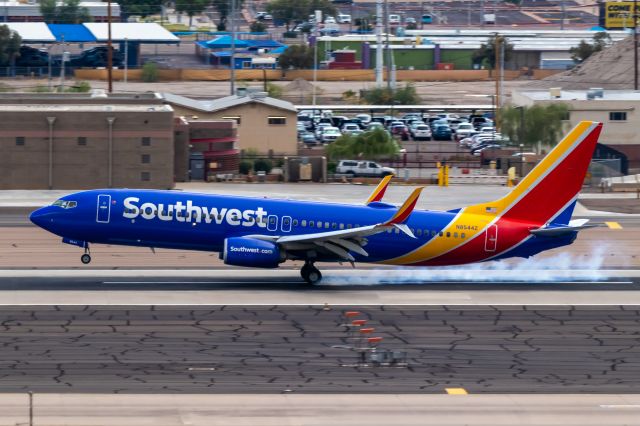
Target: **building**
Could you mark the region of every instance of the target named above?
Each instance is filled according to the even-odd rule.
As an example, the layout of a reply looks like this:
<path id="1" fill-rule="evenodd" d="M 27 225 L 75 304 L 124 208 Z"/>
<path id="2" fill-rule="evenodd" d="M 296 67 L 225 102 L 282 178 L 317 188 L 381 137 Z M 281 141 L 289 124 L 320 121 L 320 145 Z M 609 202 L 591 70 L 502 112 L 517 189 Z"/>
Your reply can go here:
<path id="1" fill-rule="evenodd" d="M 263 92 L 243 89 L 239 89 L 237 95 L 229 96 L 212 100 L 198 100 L 168 93 L 162 94 L 165 100 L 175 111 L 175 117 L 183 117 L 189 122 L 204 120 L 233 120 L 237 126 L 237 148 L 241 150 L 253 149 L 263 154 L 290 155 L 297 153 L 297 131 L 296 127 L 297 117 L 296 107 L 289 102 L 269 97 Z"/>
<path id="2" fill-rule="evenodd" d="M 572 126 L 583 120 L 597 121 L 605 123 L 600 138 L 600 143 L 623 154 L 628 161 L 629 173 L 640 173 L 640 116 L 638 112 L 640 108 L 640 92 L 624 90 L 604 90 L 600 89 L 580 90 L 562 90 L 558 87 L 547 90 L 532 90 L 512 93 L 512 101 L 515 105 L 524 106 L 531 106 L 537 104 L 547 104 L 555 102 L 562 102 L 568 106 L 570 114 L 569 121 Z"/>
<path id="3" fill-rule="evenodd" d="M 385 37 L 385 49 L 388 41 L 390 54 L 393 58 L 393 64 L 400 70 L 420 70 L 441 69 L 438 64 L 448 64 L 449 69 L 471 70 L 476 66 L 473 61 L 474 52 L 498 32 L 514 47 L 511 57 L 505 64 L 506 70 L 519 70 L 524 67 L 535 69 L 554 69 L 565 70 L 575 65 L 570 53 L 570 49 L 579 45 L 582 40 L 591 44 L 597 31 L 583 30 L 539 30 L 529 29 L 525 30 L 515 29 L 439 29 L 435 28 L 420 30 L 406 30 L 404 35 Z M 322 58 L 330 62 L 332 52 L 347 49 L 355 51 L 355 60 L 361 61 L 363 68 L 374 68 L 376 60 L 376 36 L 371 34 L 351 34 L 340 36 L 323 36 L 318 38 L 318 50 Z M 624 31 L 607 31 L 613 42 L 620 41 L 630 35 Z"/>
<path id="4" fill-rule="evenodd" d="M 175 122 L 176 181 L 214 180 L 218 175 L 237 173 L 239 168 L 239 151 L 236 147 L 237 139 L 237 133 L 236 122 L 229 120 L 208 121 L 202 120 L 187 121 L 185 117 L 176 117 Z"/>
<path id="5" fill-rule="evenodd" d="M 0 149 L 3 154 L 0 158 L 0 189 L 82 189 L 108 187 L 151 188 L 172 188 L 174 183 L 174 141 L 173 108 L 162 103 L 160 97 L 154 94 L 137 95 L 41 94 L 11 94 L 0 94 Z"/>

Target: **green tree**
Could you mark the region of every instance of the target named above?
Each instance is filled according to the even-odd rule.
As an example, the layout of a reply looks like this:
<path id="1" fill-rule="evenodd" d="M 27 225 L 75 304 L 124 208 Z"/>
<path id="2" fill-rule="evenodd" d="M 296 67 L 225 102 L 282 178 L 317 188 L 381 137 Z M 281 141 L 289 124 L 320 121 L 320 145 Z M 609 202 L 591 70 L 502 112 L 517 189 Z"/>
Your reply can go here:
<path id="1" fill-rule="evenodd" d="M 496 47 L 498 43 L 498 38 L 501 38 L 500 44 L 504 43 L 504 56 L 503 60 L 506 62 L 511 58 L 513 51 L 513 45 L 509 43 L 507 38 L 499 35 L 494 35 L 488 39 L 487 43 L 483 43 L 480 48 L 473 52 L 472 57 L 473 64 L 486 65 L 491 69 L 495 69 L 496 53 Z"/>
<path id="2" fill-rule="evenodd" d="M 272 0 L 267 5 L 267 11 L 272 14 L 274 19 L 283 22 L 288 33 L 293 23 L 306 21 L 309 17 L 316 10 L 322 11 L 323 16 L 334 15 L 338 12 L 335 6 L 328 0 Z"/>
<path id="3" fill-rule="evenodd" d="M 588 43 L 582 40 L 578 46 L 570 48 L 570 53 L 572 58 L 576 63 L 580 63 L 587 59 L 593 54 L 602 50 L 606 47 L 611 43 L 611 39 L 609 35 L 605 32 L 597 32 L 593 37 L 593 43 Z"/>
<path id="4" fill-rule="evenodd" d="M 370 160 L 391 158 L 399 153 L 399 147 L 397 143 L 386 130 L 375 128 L 377 129 L 353 136 L 347 134 L 340 137 L 335 141 L 326 147 L 326 153 L 329 159 L 336 160 L 348 158 L 361 158 Z"/>
<path id="5" fill-rule="evenodd" d="M 283 71 L 293 68 L 296 69 L 308 69 L 313 67 L 313 50 L 311 47 L 304 45 L 291 45 L 279 56 L 278 63 Z"/>
<path id="6" fill-rule="evenodd" d="M 80 0 L 63 0 L 61 4 L 58 4 L 56 0 L 41 0 L 40 5 L 40 11 L 45 22 L 49 23 L 68 24 L 75 24 L 91 22 L 92 18 L 87 8 L 80 5 Z"/>
<path id="7" fill-rule="evenodd" d="M 147 16 L 161 13 L 163 2 L 156 0 L 119 0 L 118 3 L 120 5 L 121 15 L 125 21 L 130 16 L 135 15 L 145 17 Z"/>
<path id="8" fill-rule="evenodd" d="M 374 105 L 411 105 L 420 104 L 421 100 L 417 93 L 415 86 L 407 82 L 405 86 L 395 90 L 385 87 L 375 88 L 368 90 L 363 93 L 363 99 L 366 103 Z"/>
<path id="9" fill-rule="evenodd" d="M 236 10 L 239 11 L 245 0 L 212 0 L 211 4 L 217 11 L 219 15 L 219 22 L 217 26 L 218 31 L 225 31 L 228 18 L 231 12 L 231 1 L 235 1 Z"/>
<path id="10" fill-rule="evenodd" d="M 142 73 L 141 77 L 144 82 L 156 82 L 158 78 L 158 65 L 154 62 L 148 61 L 143 64 Z"/>
<path id="11" fill-rule="evenodd" d="M 192 27 L 192 21 L 194 15 L 200 14 L 204 11 L 209 4 L 209 0 L 175 0 L 175 8 L 176 12 L 181 13 L 186 13 L 189 17 L 189 27 Z"/>
<path id="12" fill-rule="evenodd" d="M 546 105 L 536 105 L 529 107 L 506 107 L 501 110 L 501 132 L 507 135 L 512 140 L 531 148 L 539 149 L 542 146 L 552 147 L 559 142 L 561 136 L 563 131 L 563 121 L 568 119 L 568 108 L 566 104 L 562 103 L 553 103 Z"/>
<path id="13" fill-rule="evenodd" d="M 0 66 L 9 66 L 13 64 L 15 59 L 19 56 L 20 47 L 22 40 L 18 33 L 11 31 L 7 25 L 0 25 Z"/>

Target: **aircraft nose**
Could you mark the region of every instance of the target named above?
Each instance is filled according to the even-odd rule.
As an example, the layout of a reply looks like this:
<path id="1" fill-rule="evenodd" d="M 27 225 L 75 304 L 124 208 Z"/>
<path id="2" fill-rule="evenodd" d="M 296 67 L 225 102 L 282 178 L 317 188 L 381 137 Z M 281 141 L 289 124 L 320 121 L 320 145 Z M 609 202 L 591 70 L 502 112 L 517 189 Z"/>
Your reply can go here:
<path id="1" fill-rule="evenodd" d="M 48 206 L 36 210 L 30 214 L 29 218 L 31 222 L 38 226 L 42 228 L 46 228 L 46 224 L 51 222 L 52 217 L 52 213 L 51 208 Z"/>

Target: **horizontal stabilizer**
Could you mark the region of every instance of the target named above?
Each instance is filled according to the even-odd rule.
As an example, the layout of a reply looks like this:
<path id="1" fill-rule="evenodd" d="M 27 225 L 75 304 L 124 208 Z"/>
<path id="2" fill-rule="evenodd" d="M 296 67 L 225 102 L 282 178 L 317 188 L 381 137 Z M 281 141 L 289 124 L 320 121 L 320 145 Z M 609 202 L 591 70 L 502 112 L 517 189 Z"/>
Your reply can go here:
<path id="1" fill-rule="evenodd" d="M 578 219 L 570 221 L 569 226 L 546 227 L 534 229 L 530 230 L 530 233 L 537 236 L 550 237 L 558 237 L 566 235 L 586 229 L 591 228 L 597 227 L 599 225 L 591 224 L 592 225 L 587 224 L 588 219 Z"/>

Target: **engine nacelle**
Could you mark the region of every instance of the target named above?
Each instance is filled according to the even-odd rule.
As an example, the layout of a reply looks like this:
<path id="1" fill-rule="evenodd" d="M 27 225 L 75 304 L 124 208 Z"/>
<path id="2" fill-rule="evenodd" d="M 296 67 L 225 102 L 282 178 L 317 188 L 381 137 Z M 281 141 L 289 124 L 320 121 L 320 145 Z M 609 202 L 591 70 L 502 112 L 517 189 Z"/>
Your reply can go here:
<path id="1" fill-rule="evenodd" d="M 229 265 L 238 266 L 264 268 L 277 268 L 284 259 L 283 254 L 277 244 L 267 241 L 245 237 L 231 237 L 224 240 L 223 259 L 224 263 Z"/>

